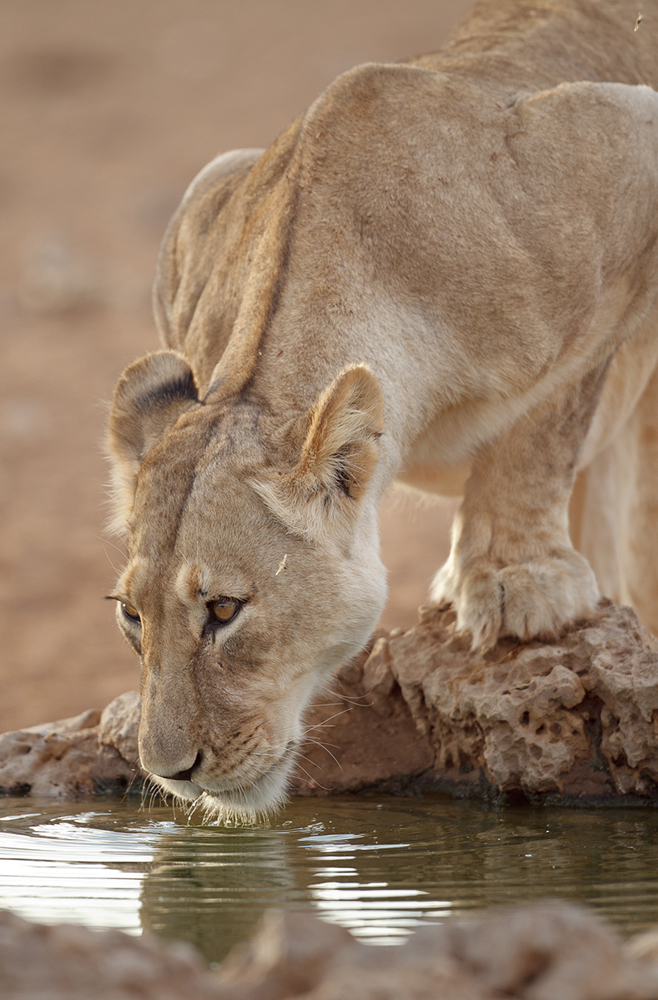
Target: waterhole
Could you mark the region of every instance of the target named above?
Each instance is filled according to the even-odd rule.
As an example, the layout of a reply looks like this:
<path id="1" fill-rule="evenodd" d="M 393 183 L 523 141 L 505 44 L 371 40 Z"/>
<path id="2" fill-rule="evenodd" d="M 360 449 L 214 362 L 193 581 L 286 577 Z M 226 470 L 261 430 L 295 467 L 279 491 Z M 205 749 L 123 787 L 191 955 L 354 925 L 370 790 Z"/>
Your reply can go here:
<path id="1" fill-rule="evenodd" d="M 220 961 L 232 945 L 248 937 L 264 910 L 273 907 L 305 908 L 328 921 L 347 927 L 359 940 L 372 944 L 400 943 L 419 925 L 487 906 L 558 897 L 591 905 L 627 934 L 658 923 L 658 809 L 567 810 L 551 808 L 495 808 L 438 798 L 355 797 L 293 801 L 270 825 L 247 828 L 207 827 L 164 806 L 140 807 L 139 802 L 94 801 L 67 803 L 29 799 L 0 799 L 0 905 L 30 919 L 45 922 L 75 922 L 98 928 L 118 928 L 137 935 L 147 930 L 166 940 L 189 940 L 212 962 Z"/>

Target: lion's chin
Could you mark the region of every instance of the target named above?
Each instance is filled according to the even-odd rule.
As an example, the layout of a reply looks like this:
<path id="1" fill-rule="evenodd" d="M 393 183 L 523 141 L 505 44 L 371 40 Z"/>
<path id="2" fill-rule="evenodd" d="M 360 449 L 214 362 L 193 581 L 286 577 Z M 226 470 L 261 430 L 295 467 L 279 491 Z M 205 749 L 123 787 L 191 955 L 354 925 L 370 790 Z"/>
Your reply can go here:
<path id="1" fill-rule="evenodd" d="M 251 823 L 263 820 L 284 805 L 287 799 L 288 778 L 294 763 L 295 755 L 289 751 L 255 782 L 243 786 L 236 782 L 235 787 L 216 791 L 191 781 L 177 781 L 150 775 L 152 781 L 171 796 L 191 814 L 199 810 L 205 822 L 226 823 Z"/>

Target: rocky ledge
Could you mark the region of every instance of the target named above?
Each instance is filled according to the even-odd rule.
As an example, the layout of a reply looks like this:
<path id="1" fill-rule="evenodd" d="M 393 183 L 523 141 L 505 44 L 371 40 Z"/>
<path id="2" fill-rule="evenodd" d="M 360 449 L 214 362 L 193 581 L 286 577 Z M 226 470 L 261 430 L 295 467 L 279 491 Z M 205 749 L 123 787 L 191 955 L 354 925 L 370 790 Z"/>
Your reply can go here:
<path id="1" fill-rule="evenodd" d="M 309 740 L 292 790 L 299 794 L 324 794 L 366 790 L 442 790 L 453 794 L 524 799 L 539 802 L 658 802 L 658 641 L 640 625 L 633 610 L 605 601 L 596 620 L 579 623 L 553 643 L 502 641 L 486 656 L 470 652 L 467 640 L 456 632 L 451 610 L 421 609 L 419 625 L 406 632 L 397 630 L 377 638 L 368 656 L 343 668 L 330 689 L 308 715 Z M 87 712 L 76 718 L 0 736 L 0 790 L 6 794 L 77 795 L 139 787 L 142 778 L 137 762 L 138 695 L 131 691 L 112 702 L 102 713 Z"/>
<path id="2" fill-rule="evenodd" d="M 138 692 L 127 692 L 114 700 L 103 711 L 89 710 L 75 717 L 0 735 L 0 795 L 55 796 L 65 798 L 106 793 L 124 793 L 131 789 L 140 791 L 144 777 L 138 763 L 137 736 L 140 714 L 140 700 Z"/>
<path id="3" fill-rule="evenodd" d="M 165 945 L 150 937 L 136 938 L 117 931 L 100 932 L 70 925 L 48 926 L 32 924 L 10 913 L 0 911 L 0 995 L 6 1000 L 133 1000 L 312 1000 L 439 1000 L 593 1000 L 658 1000 L 658 949 L 651 933 L 624 946 L 612 929 L 583 908 L 562 904 L 545 904 L 500 910 L 419 929 L 402 947 L 370 947 L 357 943 L 345 929 L 325 924 L 308 912 L 268 912 L 251 942 L 236 947 L 215 973 L 188 944 Z"/>

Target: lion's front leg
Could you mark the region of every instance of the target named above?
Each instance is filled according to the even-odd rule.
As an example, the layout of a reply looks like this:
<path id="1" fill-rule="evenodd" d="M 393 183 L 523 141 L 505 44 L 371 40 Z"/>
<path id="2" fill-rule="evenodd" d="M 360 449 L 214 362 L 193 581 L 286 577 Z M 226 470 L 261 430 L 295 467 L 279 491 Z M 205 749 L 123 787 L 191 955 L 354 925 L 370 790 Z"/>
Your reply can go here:
<path id="1" fill-rule="evenodd" d="M 452 603 L 456 609 L 458 628 L 470 631 L 474 648 L 490 649 L 502 635 L 523 639 L 556 637 L 565 625 L 593 612 L 601 596 L 593 573 L 585 558 L 574 550 L 568 534 L 568 507 L 578 456 L 607 372 L 607 363 L 588 375 L 581 384 L 520 418 L 507 432 L 481 449 L 475 459 L 473 473 L 467 484 L 464 501 L 454 520 L 451 555 L 432 583 L 431 597 L 434 604 Z"/>

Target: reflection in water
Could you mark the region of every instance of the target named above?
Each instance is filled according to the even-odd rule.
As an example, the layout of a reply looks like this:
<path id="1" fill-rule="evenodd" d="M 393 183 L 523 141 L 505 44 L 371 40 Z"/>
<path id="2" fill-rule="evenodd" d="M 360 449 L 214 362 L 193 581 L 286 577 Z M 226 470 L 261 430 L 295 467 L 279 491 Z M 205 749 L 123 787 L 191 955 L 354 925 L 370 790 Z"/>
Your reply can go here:
<path id="1" fill-rule="evenodd" d="M 291 830 L 222 828 L 191 826 L 168 831 L 160 842 L 142 893 L 141 918 L 143 928 L 165 938 L 188 940 L 213 961 L 221 956 L 235 943 L 247 937 L 265 909 L 287 904 L 303 906 L 307 902 L 302 873 L 289 864 L 287 845 Z"/>
<path id="2" fill-rule="evenodd" d="M 187 939 L 212 960 L 219 960 L 233 944 L 246 938 L 266 907 L 311 907 L 323 918 L 349 928 L 360 940 L 381 944 L 401 941 L 418 923 L 443 920 L 447 915 L 485 906 L 557 896 L 594 905 L 627 932 L 658 923 L 658 811 L 648 810 L 490 809 L 480 805 L 432 798 L 359 798 L 295 800 L 269 828 L 223 828 L 173 822 L 171 810 L 161 807 L 142 812 L 131 803 L 56 804 L 22 800 L 0 800 L 0 903 L 32 919 L 80 921 L 96 926 L 115 926 L 138 933 L 142 927 L 168 939 Z"/>
<path id="3" fill-rule="evenodd" d="M 4 808 L 0 808 L 0 906 L 11 909 L 29 919 L 45 922 L 72 922 L 100 928 L 114 927 L 136 934 L 141 933 L 139 909 L 145 867 L 153 858 L 153 845 L 160 835 L 142 828 L 138 839 L 133 833 L 101 829 L 94 825 L 102 816 L 97 812 L 79 811 L 75 815 L 61 818 L 62 805 L 49 802 L 41 812 L 21 811 L 15 807 L 25 802 L 13 800 L 13 808 L 7 809 L 10 800 L 0 800 Z"/>

